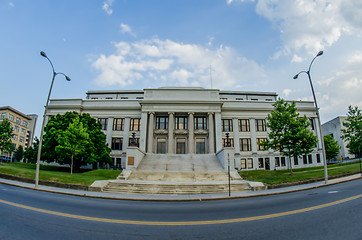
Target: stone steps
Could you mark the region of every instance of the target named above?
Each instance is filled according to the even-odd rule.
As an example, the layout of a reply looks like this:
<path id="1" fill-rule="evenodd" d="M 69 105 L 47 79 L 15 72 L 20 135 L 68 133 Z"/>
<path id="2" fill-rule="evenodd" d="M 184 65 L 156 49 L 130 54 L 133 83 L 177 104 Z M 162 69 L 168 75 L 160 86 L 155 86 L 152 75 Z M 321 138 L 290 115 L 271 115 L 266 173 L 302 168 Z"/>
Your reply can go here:
<path id="1" fill-rule="evenodd" d="M 103 188 L 103 192 L 115 193 L 132 194 L 173 194 L 177 195 L 188 194 L 205 194 L 226 193 L 229 191 L 228 187 L 228 183 L 193 184 L 187 183 L 174 184 L 154 183 L 141 183 L 118 181 L 111 181 Z M 231 192 L 236 192 L 243 191 L 251 189 L 249 185 L 245 182 L 239 182 L 237 183 L 231 183 L 230 188 Z"/>

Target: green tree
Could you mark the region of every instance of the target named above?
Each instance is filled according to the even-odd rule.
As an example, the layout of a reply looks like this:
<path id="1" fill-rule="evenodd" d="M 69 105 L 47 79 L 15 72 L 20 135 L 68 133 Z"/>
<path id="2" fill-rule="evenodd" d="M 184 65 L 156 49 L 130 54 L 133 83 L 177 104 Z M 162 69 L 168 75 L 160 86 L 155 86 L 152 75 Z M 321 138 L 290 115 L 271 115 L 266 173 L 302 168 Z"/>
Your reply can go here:
<path id="1" fill-rule="evenodd" d="M 23 159 L 24 154 L 24 150 L 22 146 L 20 144 L 16 150 L 15 149 L 14 156 L 14 160 L 19 161 Z"/>
<path id="2" fill-rule="evenodd" d="M 28 147 L 24 152 L 24 158 L 27 164 L 28 163 L 36 163 L 37 159 L 37 155 L 39 143 L 39 139 L 35 137 L 32 147 Z"/>
<path id="3" fill-rule="evenodd" d="M 293 174 L 293 171 L 291 161 L 291 157 L 298 157 L 304 154 L 309 154 L 317 144 L 317 137 L 307 128 L 310 124 L 306 116 L 300 117 L 297 112 L 295 101 L 289 104 L 282 99 L 278 99 L 273 105 L 274 107 L 273 111 L 268 114 L 266 126 L 269 128 L 268 139 L 262 143 L 263 146 L 278 151 L 283 155 L 288 157 L 291 174 Z"/>
<path id="4" fill-rule="evenodd" d="M 14 147 L 11 140 L 13 136 L 14 136 L 12 126 L 11 128 L 11 123 L 6 119 L 4 119 L 4 120 L 0 122 L 0 152 L 3 153 L 10 153 L 14 151 Z"/>
<path id="5" fill-rule="evenodd" d="M 348 141 L 347 146 L 348 149 L 349 147 L 349 152 L 356 155 L 357 157 L 361 157 L 362 147 L 362 117 L 361 110 L 356 105 L 355 107 L 349 106 L 346 120 L 343 124 L 346 128 L 347 129 L 342 129 L 343 134 L 342 137 L 343 139 Z"/>
<path id="6" fill-rule="evenodd" d="M 324 136 L 324 142 L 326 154 L 326 159 L 328 160 L 332 159 L 338 155 L 340 150 L 340 146 L 338 145 L 338 141 L 333 139 L 332 135 L 328 135 Z"/>
<path id="7" fill-rule="evenodd" d="M 87 129 L 83 127 L 83 123 L 79 121 L 79 117 L 76 117 L 66 130 L 61 134 L 57 136 L 59 145 L 55 149 L 57 153 L 66 157 L 65 153 L 70 154 L 71 160 L 71 175 L 73 172 L 73 167 L 74 157 L 84 154 L 86 148 L 89 143 L 89 134 L 87 133 Z"/>
<path id="8" fill-rule="evenodd" d="M 60 154 L 54 150 L 59 144 L 58 136 L 63 134 L 75 118 L 79 118 L 79 120 L 87 130 L 89 137 L 88 143 L 86 147 L 87 151 L 81 155 L 79 154 L 74 157 L 74 169 L 75 171 L 79 169 L 81 165 L 89 163 L 94 164 L 97 162 L 105 162 L 110 163 L 111 161 L 109 154 L 111 150 L 106 143 L 106 135 L 102 132 L 100 123 L 89 115 L 84 113 L 80 115 L 76 112 L 67 112 L 62 115 L 59 114 L 50 118 L 45 128 L 45 134 L 43 139 L 42 154 L 41 159 L 49 162 L 56 161 L 60 163 L 67 163 L 71 164 L 69 160 L 71 156 L 64 154 Z"/>

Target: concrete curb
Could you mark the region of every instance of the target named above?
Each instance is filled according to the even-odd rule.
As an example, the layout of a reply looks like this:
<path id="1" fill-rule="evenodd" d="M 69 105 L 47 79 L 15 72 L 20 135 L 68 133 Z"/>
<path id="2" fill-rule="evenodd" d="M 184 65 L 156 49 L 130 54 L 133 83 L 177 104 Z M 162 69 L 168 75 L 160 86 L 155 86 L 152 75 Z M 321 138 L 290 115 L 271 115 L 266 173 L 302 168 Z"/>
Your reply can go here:
<path id="1" fill-rule="evenodd" d="M 231 196 L 225 196 L 228 194 L 216 194 L 182 195 L 151 195 L 129 194 L 121 194 L 97 192 L 69 189 L 64 189 L 47 186 L 39 186 L 39 188 L 34 188 L 31 183 L 24 183 L 12 180 L 7 180 L 0 177 L 0 183 L 13 186 L 34 190 L 69 195 L 84 197 L 118 200 L 139 201 L 200 201 L 221 200 L 245 198 L 282 194 L 301 191 L 319 188 L 345 182 L 361 179 L 361 174 L 357 174 L 351 176 L 335 179 L 326 184 L 324 182 L 320 182 L 302 185 L 298 185 L 294 186 L 276 189 L 264 190 L 255 192 L 255 191 L 234 192 Z"/>

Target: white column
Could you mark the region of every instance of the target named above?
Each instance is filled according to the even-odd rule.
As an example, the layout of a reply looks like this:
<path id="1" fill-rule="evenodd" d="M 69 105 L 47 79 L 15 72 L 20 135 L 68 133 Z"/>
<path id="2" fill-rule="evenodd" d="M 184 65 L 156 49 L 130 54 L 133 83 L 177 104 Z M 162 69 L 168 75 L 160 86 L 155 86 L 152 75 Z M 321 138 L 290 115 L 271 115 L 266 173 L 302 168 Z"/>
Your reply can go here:
<path id="1" fill-rule="evenodd" d="M 124 152 L 126 151 L 128 146 L 129 146 L 129 133 L 130 119 L 128 116 L 127 119 L 126 117 L 124 121 L 123 136 L 123 142 L 122 151 Z"/>
<path id="2" fill-rule="evenodd" d="M 195 113 L 189 113 L 188 126 L 189 135 L 188 137 L 189 153 L 191 154 L 195 153 L 194 148 L 195 143 L 194 142 L 194 118 L 193 114 Z"/>
<path id="3" fill-rule="evenodd" d="M 215 153 L 214 134 L 214 126 L 213 113 L 208 113 L 209 127 L 209 153 Z"/>
<path id="4" fill-rule="evenodd" d="M 234 147 L 235 153 L 239 153 L 240 151 L 240 143 L 239 138 L 240 138 L 239 134 L 239 130 L 238 119 L 236 118 L 234 118 L 232 119 L 233 123 L 233 135 Z"/>
<path id="5" fill-rule="evenodd" d="M 250 125 L 251 141 L 251 149 L 253 153 L 257 153 L 257 149 L 256 132 L 256 124 L 255 126 L 256 122 L 255 119 L 249 119 L 250 121 Z"/>
<path id="6" fill-rule="evenodd" d="M 145 152 L 146 148 L 146 144 L 147 130 L 147 119 L 148 113 L 146 112 L 142 112 L 141 117 L 140 135 L 140 149 Z"/>
<path id="7" fill-rule="evenodd" d="M 169 112 L 168 130 L 168 153 L 174 153 L 174 114 L 173 112 Z"/>
<path id="8" fill-rule="evenodd" d="M 219 152 L 222 148 L 222 132 L 221 125 L 222 127 L 221 118 L 221 114 L 220 112 L 216 112 L 215 115 L 215 132 L 216 148 L 216 152 Z"/>
<path id="9" fill-rule="evenodd" d="M 112 143 L 112 136 L 113 126 L 113 122 L 114 118 L 108 118 L 107 121 L 106 137 L 106 141 L 109 147 L 111 147 Z"/>
<path id="10" fill-rule="evenodd" d="M 151 112 L 149 117 L 150 117 L 149 121 L 148 130 L 148 134 L 147 151 L 148 153 L 152 153 L 153 151 L 153 138 L 154 138 L 153 136 L 154 126 L 155 128 L 154 123 L 155 113 L 153 112 Z"/>

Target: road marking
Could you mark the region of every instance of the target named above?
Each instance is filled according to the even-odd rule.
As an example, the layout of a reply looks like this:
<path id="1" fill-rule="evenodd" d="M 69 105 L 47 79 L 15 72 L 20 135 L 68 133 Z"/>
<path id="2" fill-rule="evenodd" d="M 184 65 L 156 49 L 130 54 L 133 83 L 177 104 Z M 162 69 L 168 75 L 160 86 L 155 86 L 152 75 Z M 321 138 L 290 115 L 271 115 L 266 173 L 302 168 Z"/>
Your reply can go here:
<path id="1" fill-rule="evenodd" d="M 327 193 L 331 194 L 338 193 L 338 191 L 330 191 Z"/>
<path id="2" fill-rule="evenodd" d="M 0 198 L 0 202 L 9 205 L 38 212 L 59 216 L 77 219 L 92 221 L 110 223 L 128 224 L 135 225 L 172 226 L 199 225 L 230 223 L 244 222 L 258 220 L 274 218 L 284 216 L 316 210 L 354 200 L 362 197 L 362 194 L 360 194 L 355 196 L 336 201 L 329 203 L 301 209 L 279 213 L 258 216 L 241 218 L 229 219 L 219 220 L 197 221 L 191 221 L 169 222 L 147 221 L 119 220 L 120 219 L 112 219 L 92 217 L 71 214 L 53 211 L 37 208 L 2 200 Z"/>

